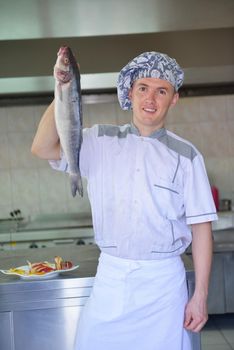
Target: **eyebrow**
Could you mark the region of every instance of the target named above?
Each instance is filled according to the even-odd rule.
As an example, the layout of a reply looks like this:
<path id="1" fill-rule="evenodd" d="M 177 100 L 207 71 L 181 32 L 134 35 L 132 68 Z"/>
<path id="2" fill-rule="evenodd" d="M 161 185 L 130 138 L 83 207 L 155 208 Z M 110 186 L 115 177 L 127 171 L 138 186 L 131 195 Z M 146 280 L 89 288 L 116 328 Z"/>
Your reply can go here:
<path id="1" fill-rule="evenodd" d="M 137 83 L 138 86 L 150 87 L 151 86 L 145 83 Z M 159 89 L 163 89 L 168 91 L 168 87 L 162 86 L 156 87 L 157 91 Z"/>

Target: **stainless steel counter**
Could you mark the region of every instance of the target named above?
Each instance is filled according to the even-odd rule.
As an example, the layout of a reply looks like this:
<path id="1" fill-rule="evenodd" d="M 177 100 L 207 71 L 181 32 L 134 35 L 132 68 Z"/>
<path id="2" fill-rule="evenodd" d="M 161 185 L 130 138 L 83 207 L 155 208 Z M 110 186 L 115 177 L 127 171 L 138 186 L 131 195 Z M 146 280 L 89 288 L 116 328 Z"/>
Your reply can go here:
<path id="1" fill-rule="evenodd" d="M 47 280 L 27 281 L 23 280 L 18 277 L 0 275 L 0 350 L 72 350 L 73 342 L 75 337 L 77 324 L 80 312 L 90 294 L 97 265 L 99 254 L 99 249 L 94 245 L 78 247 L 80 246 L 48 248 L 31 250 L 13 251 L 1 252 L 0 261 L 0 268 L 7 268 L 15 266 L 25 265 L 27 259 L 33 262 L 44 260 L 51 261 L 57 254 L 68 260 L 72 260 L 74 264 L 80 264 L 79 269 L 72 272 L 67 272 L 55 278 Z M 194 287 L 194 277 L 192 263 L 189 257 L 184 256 L 189 292 L 190 296 Z M 196 334 L 191 334 L 194 346 L 193 350 L 200 350 L 200 337 Z"/>
<path id="2" fill-rule="evenodd" d="M 213 231 L 214 243 L 214 251 L 217 252 L 234 251 L 234 227 L 229 227 L 231 228 L 222 229 Z"/>
<path id="3" fill-rule="evenodd" d="M 43 261 L 49 261 L 53 262 L 55 256 L 60 255 L 65 260 L 71 260 L 74 265 L 79 265 L 79 269 L 69 272 L 64 273 L 55 278 L 45 281 L 52 284 L 56 281 L 60 281 L 68 279 L 73 279 L 91 277 L 95 276 L 97 263 L 100 252 L 96 245 L 92 245 L 82 246 L 62 246 L 49 248 L 17 250 L 3 251 L 0 255 L 0 269 L 7 269 L 13 266 L 17 266 L 26 265 L 28 260 L 32 262 Z M 2 289 L 3 285 L 10 285 L 14 284 L 19 285 L 25 285 L 26 282 L 30 286 L 34 283 L 43 283 L 43 280 L 35 281 L 25 281 L 16 276 L 12 276 L 0 274 L 0 294 Z"/>

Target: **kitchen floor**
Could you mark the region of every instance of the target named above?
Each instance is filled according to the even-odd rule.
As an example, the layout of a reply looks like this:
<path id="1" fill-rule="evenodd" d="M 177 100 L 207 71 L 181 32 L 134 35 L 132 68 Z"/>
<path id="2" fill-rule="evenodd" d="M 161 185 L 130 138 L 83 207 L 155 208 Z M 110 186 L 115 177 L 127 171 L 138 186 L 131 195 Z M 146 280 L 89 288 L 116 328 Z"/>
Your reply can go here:
<path id="1" fill-rule="evenodd" d="M 202 329 L 201 336 L 202 350 L 234 350 L 234 313 L 229 314 L 217 315 L 210 315 L 207 323 L 203 330 Z"/>

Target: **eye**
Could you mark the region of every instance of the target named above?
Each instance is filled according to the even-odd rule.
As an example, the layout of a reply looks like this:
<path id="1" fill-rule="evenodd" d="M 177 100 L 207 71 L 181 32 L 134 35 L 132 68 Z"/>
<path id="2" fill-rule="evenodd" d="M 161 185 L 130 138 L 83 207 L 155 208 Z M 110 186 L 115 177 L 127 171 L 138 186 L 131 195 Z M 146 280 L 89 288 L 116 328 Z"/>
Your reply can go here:
<path id="1" fill-rule="evenodd" d="M 146 87 L 144 86 L 140 86 L 139 89 L 139 91 L 144 92 L 146 91 Z"/>
<path id="2" fill-rule="evenodd" d="M 166 93 L 167 93 L 165 89 L 160 89 L 159 92 L 160 95 L 166 95 Z"/>
<path id="3" fill-rule="evenodd" d="M 69 64 L 69 60 L 66 56 L 64 59 L 64 63 L 67 64 Z"/>

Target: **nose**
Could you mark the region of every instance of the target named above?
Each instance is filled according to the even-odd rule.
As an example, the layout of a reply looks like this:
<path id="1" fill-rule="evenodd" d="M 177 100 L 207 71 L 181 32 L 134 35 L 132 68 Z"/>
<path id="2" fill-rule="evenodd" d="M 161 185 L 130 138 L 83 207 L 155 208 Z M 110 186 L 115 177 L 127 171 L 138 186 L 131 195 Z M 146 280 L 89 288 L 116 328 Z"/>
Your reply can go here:
<path id="1" fill-rule="evenodd" d="M 146 97 L 146 101 L 150 103 L 154 103 L 156 98 L 156 95 L 154 91 L 149 89 L 147 92 Z"/>

